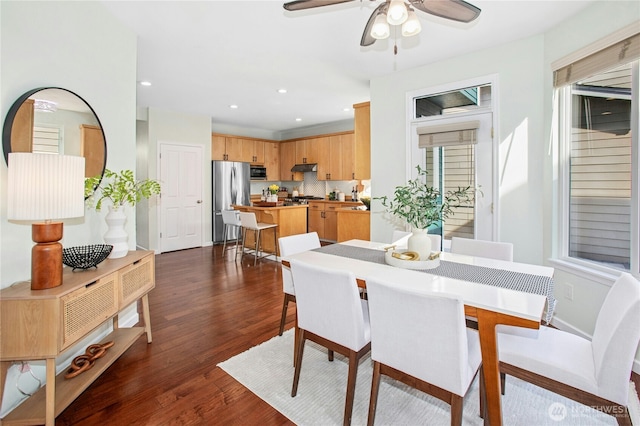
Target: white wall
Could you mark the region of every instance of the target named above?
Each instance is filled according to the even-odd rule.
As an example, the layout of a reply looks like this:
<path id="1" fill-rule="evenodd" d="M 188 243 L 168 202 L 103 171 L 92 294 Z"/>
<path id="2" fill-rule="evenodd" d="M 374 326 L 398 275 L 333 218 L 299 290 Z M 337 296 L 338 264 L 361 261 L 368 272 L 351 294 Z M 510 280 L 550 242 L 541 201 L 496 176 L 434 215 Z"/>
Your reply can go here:
<path id="1" fill-rule="evenodd" d="M 542 263 L 542 240 L 540 236 L 542 225 L 542 177 L 540 171 L 544 150 L 542 104 L 542 78 L 543 36 L 537 36 L 501 46 L 372 80 L 371 87 L 372 183 L 373 197 L 393 194 L 393 188 L 406 180 L 407 128 L 406 93 L 430 87 L 496 74 L 499 82 L 491 89 L 497 99 L 498 110 L 496 114 L 500 126 L 494 134 L 499 147 L 498 183 L 500 204 L 499 216 L 517 218 L 517 220 L 501 221 L 498 230 L 501 240 L 514 243 L 516 261 Z M 382 218 L 379 202 L 372 201 L 372 240 L 389 241 L 393 226 Z"/>
<path id="2" fill-rule="evenodd" d="M 640 15 L 640 2 L 596 2 L 579 14 L 545 34 L 418 68 L 374 79 L 371 83 L 372 184 L 373 197 L 392 194 L 394 187 L 406 180 L 406 126 L 408 113 L 405 106 L 406 92 L 491 74 L 498 74 L 498 128 L 499 154 L 500 240 L 513 242 L 515 261 L 540 264 L 548 263 L 554 241 L 553 226 L 555 222 L 554 203 L 554 167 L 550 131 L 553 114 L 551 62 L 556 60 L 637 20 Z M 556 267 L 555 294 L 558 301 L 554 324 L 586 336 L 591 336 L 597 314 L 612 281 L 588 278 Z M 374 201 L 371 228 L 372 240 L 387 241 L 391 234 L 391 226 L 381 217 L 379 204 Z M 565 300 L 563 291 L 566 284 L 574 285 L 574 302 Z M 636 354 L 635 372 L 640 372 L 640 355 Z"/>
<path id="3" fill-rule="evenodd" d="M 148 159 L 148 178 L 159 179 L 157 166 L 159 142 L 164 142 L 180 144 L 199 145 L 203 146 L 202 173 L 203 184 L 202 188 L 203 194 L 202 214 L 203 224 L 202 233 L 204 246 L 212 243 L 212 210 L 211 181 L 211 120 L 208 116 L 188 114 L 154 108 L 148 108 L 148 151 L 146 155 Z M 149 206 L 147 219 L 149 228 L 149 249 L 158 251 L 160 247 L 159 234 L 159 219 L 156 204 L 152 202 Z"/>
<path id="4" fill-rule="evenodd" d="M 136 36 L 112 17 L 99 2 L 49 2 L 0 2 L 1 14 L 1 44 L 0 106 L 3 123 L 8 110 L 15 100 L 27 90 L 48 86 L 63 87 L 80 95 L 92 106 L 103 125 L 107 144 L 107 167 L 114 170 L 135 169 L 136 53 Z M 29 278 L 30 262 L 30 250 L 33 245 L 30 226 L 8 222 L 6 218 L 6 184 L 7 168 L 3 159 L 0 169 L 0 286 L 5 287 L 17 281 Z M 103 219 L 104 213 L 87 212 L 84 218 L 65 221 L 63 245 L 68 246 L 101 243 L 106 227 Z M 131 249 L 135 248 L 135 210 L 127 209 L 128 218 L 127 227 Z"/>
<path id="5" fill-rule="evenodd" d="M 0 55 L 0 113 L 3 123 L 7 112 L 15 100 L 27 90 L 48 86 L 63 87 L 80 95 L 93 107 L 103 126 L 107 144 L 107 167 L 113 170 L 135 169 L 136 65 L 137 44 L 135 35 L 111 16 L 99 2 L 69 2 L 59 1 L 36 2 L 0 1 L 0 37 L 2 41 Z M 30 278 L 31 226 L 7 222 L 6 215 L 6 189 L 7 166 L 1 159 L 0 177 L 0 287 L 4 288 L 15 282 Z M 65 221 L 63 245 L 68 246 L 100 243 L 106 228 L 103 215 L 88 210 L 84 218 Z M 1 416 L 21 398 L 14 385 L 6 386 Z M 129 208 L 127 228 L 131 250 L 135 248 L 135 211 Z M 33 362 L 32 370 L 44 378 L 43 363 Z M 135 307 L 121 316 L 121 326 L 129 325 L 123 317 L 131 318 L 135 316 Z M 12 367 L 7 374 L 7 382 L 15 384 L 17 370 Z M 86 345 L 96 341 L 96 336 L 75 346 L 83 353 Z M 69 363 L 64 360 L 58 360 L 58 369 Z M 72 357 L 76 354 L 71 350 L 66 357 Z M 97 333 L 107 333 L 103 326 Z"/>

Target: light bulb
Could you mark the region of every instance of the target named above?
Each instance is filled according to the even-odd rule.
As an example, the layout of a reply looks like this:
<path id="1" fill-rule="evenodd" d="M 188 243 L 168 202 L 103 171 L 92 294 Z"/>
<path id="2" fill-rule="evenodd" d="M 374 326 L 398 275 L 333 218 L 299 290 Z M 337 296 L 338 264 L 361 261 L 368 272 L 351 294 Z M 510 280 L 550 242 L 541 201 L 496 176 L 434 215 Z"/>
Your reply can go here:
<path id="1" fill-rule="evenodd" d="M 389 37 L 390 33 L 389 25 L 388 25 L 386 17 L 384 14 L 379 14 L 376 18 L 372 27 L 371 32 L 371 36 L 376 39 L 385 39 Z"/>
<path id="2" fill-rule="evenodd" d="M 402 25 L 402 36 L 407 37 L 413 36 L 418 34 L 421 30 L 421 25 L 414 11 L 413 10 L 409 11 L 409 12 L 407 21 Z"/>
<path id="3" fill-rule="evenodd" d="M 392 25 L 401 25 L 406 21 L 408 16 L 408 12 L 403 0 L 391 0 L 387 13 L 387 22 Z"/>

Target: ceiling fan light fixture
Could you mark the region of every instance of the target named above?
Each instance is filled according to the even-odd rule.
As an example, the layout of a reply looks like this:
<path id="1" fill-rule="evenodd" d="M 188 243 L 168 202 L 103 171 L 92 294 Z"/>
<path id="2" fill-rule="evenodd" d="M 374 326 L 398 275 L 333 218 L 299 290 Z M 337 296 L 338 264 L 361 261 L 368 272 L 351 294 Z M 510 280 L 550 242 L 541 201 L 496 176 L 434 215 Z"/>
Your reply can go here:
<path id="1" fill-rule="evenodd" d="M 403 0 L 392 0 L 389 5 L 387 13 L 387 22 L 392 25 L 401 25 L 407 20 L 408 16 L 408 11 L 406 6 Z"/>
<path id="2" fill-rule="evenodd" d="M 390 34 L 390 30 L 389 25 L 387 22 L 387 18 L 384 13 L 380 13 L 376 18 L 372 27 L 371 32 L 371 36 L 375 39 L 384 39 L 388 38 Z"/>
<path id="3" fill-rule="evenodd" d="M 402 26 L 402 36 L 407 37 L 413 36 L 418 34 L 421 30 L 421 25 L 418 18 L 413 10 L 410 10 L 408 16 L 408 18 Z"/>

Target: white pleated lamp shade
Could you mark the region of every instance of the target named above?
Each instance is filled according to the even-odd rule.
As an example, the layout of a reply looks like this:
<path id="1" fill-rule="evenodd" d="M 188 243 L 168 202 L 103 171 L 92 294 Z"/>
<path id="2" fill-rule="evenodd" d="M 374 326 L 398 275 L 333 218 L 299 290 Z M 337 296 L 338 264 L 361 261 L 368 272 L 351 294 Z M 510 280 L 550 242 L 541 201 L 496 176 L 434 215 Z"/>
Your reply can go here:
<path id="1" fill-rule="evenodd" d="M 84 157 L 52 154 L 18 153 L 10 153 L 8 163 L 8 181 L 7 218 L 13 220 L 41 221 L 80 217 L 84 216 L 84 179 L 85 161 Z"/>

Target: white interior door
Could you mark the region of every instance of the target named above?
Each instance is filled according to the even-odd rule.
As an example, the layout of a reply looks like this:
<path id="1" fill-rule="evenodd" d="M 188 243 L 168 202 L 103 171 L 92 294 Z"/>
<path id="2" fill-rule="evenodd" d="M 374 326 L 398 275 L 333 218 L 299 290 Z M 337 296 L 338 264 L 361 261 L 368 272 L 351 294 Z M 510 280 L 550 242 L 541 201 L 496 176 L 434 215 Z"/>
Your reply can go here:
<path id="1" fill-rule="evenodd" d="M 203 215 L 202 176 L 202 146 L 165 143 L 160 143 L 160 174 L 162 186 L 160 227 L 161 231 L 160 240 L 160 251 L 164 252 L 202 246 L 202 219 Z"/>

